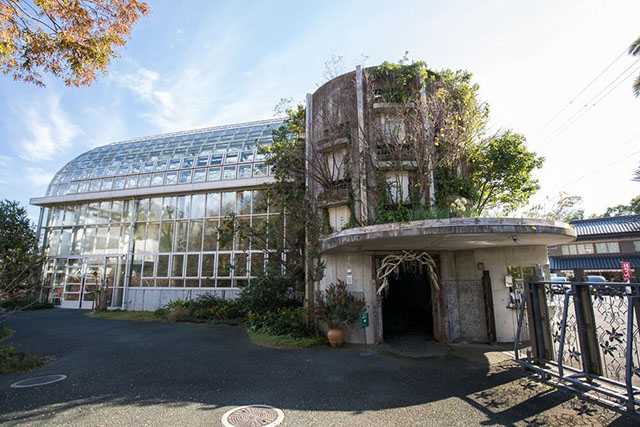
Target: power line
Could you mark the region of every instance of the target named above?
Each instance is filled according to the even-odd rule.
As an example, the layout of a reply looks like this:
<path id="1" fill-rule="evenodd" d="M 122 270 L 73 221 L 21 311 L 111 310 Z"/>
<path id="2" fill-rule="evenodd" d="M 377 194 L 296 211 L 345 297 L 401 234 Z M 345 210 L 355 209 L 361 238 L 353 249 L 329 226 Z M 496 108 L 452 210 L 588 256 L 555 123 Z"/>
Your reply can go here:
<path id="1" fill-rule="evenodd" d="M 592 174 L 599 172 L 624 160 L 640 152 L 640 150 L 633 153 L 625 155 L 625 157 L 617 160 L 609 164 L 595 170 L 587 172 L 586 174 L 574 180 L 568 182 L 559 186 L 558 188 L 563 188 L 573 183 L 578 182 Z M 640 135 L 640 131 L 639 131 L 619 146 L 613 148 L 621 148 L 627 145 L 635 140 Z M 560 198 L 559 194 L 555 196 L 547 199 L 550 202 Z"/>
<path id="2" fill-rule="evenodd" d="M 593 171 L 589 172 L 581 177 L 560 186 L 559 188 L 562 188 L 579 181 L 585 178 L 590 175 L 597 173 L 614 165 L 628 159 L 633 156 L 640 153 L 640 150 L 634 152 L 629 154 L 625 154 L 625 156 Z"/>
<path id="3" fill-rule="evenodd" d="M 571 106 L 574 101 L 581 95 L 611 67 L 615 63 L 622 57 L 627 53 L 628 48 L 625 48 L 622 52 L 591 81 L 576 95 L 571 100 L 568 104 L 559 111 L 537 131 L 530 139 L 534 139 L 538 135 L 562 113 Z"/>
<path id="4" fill-rule="evenodd" d="M 599 92 L 594 96 L 581 108 L 572 115 L 561 125 L 547 137 L 547 138 L 540 146 L 540 147 L 545 145 L 552 141 L 570 127 L 578 120 L 605 98 L 622 83 L 634 74 L 640 69 L 640 66 L 634 69 L 619 81 L 620 77 L 624 75 L 629 69 L 639 63 L 640 59 L 638 59 L 628 67 Z M 617 82 L 618 81 L 618 83 L 602 96 L 598 100 L 597 98 L 613 84 Z"/>

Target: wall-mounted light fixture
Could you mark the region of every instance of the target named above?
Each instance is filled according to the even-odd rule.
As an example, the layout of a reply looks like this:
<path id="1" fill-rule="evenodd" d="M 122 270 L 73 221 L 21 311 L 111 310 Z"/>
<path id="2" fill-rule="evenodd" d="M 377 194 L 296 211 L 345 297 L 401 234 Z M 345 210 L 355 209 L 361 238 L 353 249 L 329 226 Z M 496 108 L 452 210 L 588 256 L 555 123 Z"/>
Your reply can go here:
<path id="1" fill-rule="evenodd" d="M 520 243 L 520 238 L 516 235 L 512 235 L 511 238 L 512 239 L 514 243 Z"/>
<path id="2" fill-rule="evenodd" d="M 478 262 L 477 265 L 477 270 L 483 271 L 485 270 L 485 266 L 483 262 Z"/>

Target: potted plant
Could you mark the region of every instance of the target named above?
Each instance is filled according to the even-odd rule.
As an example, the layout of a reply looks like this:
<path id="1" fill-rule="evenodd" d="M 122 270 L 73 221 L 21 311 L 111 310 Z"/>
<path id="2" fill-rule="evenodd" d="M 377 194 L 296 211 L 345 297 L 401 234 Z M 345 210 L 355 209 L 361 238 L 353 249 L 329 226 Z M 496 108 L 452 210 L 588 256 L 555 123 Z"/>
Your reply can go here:
<path id="1" fill-rule="evenodd" d="M 341 347 L 344 341 L 344 333 L 341 326 L 354 322 L 365 310 L 366 305 L 364 301 L 356 298 L 348 292 L 345 282 L 339 280 L 336 284 L 330 284 L 324 292 L 318 292 L 315 305 L 315 313 L 318 318 L 326 323 L 329 329 L 327 333 L 327 337 L 332 347 Z"/>

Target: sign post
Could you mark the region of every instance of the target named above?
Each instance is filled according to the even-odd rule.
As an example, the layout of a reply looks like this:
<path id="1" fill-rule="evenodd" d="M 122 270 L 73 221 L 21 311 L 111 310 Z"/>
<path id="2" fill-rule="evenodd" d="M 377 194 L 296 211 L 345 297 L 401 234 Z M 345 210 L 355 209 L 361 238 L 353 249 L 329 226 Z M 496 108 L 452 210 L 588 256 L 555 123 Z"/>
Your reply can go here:
<path id="1" fill-rule="evenodd" d="M 369 325 L 369 316 L 368 312 L 365 312 L 361 314 L 361 326 L 364 332 L 364 339 L 365 347 L 364 351 L 360 353 L 360 356 L 370 356 L 374 354 L 372 352 L 368 350 L 367 344 L 366 329 Z"/>

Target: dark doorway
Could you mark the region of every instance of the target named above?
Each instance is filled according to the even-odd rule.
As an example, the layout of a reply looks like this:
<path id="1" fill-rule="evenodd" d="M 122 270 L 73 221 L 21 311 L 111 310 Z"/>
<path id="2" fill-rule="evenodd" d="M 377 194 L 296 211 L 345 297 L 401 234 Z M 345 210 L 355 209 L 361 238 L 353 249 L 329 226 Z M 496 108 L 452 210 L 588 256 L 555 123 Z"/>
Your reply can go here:
<path id="1" fill-rule="evenodd" d="M 407 263 L 400 266 L 398 275 L 392 274 L 389 280 L 389 288 L 382 301 L 383 329 L 383 336 L 385 341 L 407 335 L 420 335 L 429 340 L 433 339 L 433 325 L 432 304 L 431 285 L 427 268 L 413 263 Z"/>

